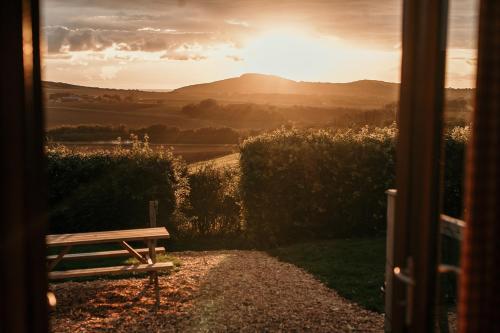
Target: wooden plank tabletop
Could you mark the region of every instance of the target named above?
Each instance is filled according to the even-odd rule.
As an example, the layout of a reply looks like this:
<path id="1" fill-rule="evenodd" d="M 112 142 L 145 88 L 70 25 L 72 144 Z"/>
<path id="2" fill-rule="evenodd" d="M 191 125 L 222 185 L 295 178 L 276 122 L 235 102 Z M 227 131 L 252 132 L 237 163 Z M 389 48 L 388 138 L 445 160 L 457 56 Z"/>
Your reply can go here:
<path id="1" fill-rule="evenodd" d="M 154 228 L 132 229 L 124 230 L 106 231 L 69 234 L 46 235 L 46 244 L 49 246 L 65 246 L 102 243 L 124 241 L 145 240 L 164 239 L 169 238 L 170 235 L 165 227 L 158 227 Z"/>

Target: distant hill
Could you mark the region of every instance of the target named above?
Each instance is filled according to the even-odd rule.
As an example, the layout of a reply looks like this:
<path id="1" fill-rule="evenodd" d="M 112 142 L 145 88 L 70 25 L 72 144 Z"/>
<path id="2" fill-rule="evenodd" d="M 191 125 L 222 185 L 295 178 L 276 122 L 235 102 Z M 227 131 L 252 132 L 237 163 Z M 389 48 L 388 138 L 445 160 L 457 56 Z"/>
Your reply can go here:
<path id="1" fill-rule="evenodd" d="M 136 89 L 123 89 L 107 88 L 84 86 L 78 85 L 60 82 L 42 81 L 42 88 L 46 94 L 53 93 L 60 93 L 65 92 L 77 94 L 81 95 L 84 94 L 91 95 L 108 94 L 112 93 L 121 95 L 142 93 L 148 95 L 151 93 L 158 93 L 154 92 L 145 90 L 144 91 Z"/>
<path id="2" fill-rule="evenodd" d="M 41 82 L 46 100 L 47 120 L 47 127 L 83 124 L 117 125 L 122 124 L 133 127 L 161 124 L 183 128 L 233 126 L 246 128 L 267 127 L 275 122 L 267 123 L 258 120 L 259 109 L 269 113 L 280 113 L 286 121 L 326 124 L 332 117 L 340 114 L 340 110 L 347 115 L 353 110 L 364 111 L 379 110 L 395 104 L 398 100 L 399 84 L 374 80 L 363 80 L 345 83 L 307 82 L 291 80 L 276 76 L 250 73 L 236 77 L 208 83 L 186 86 L 169 92 L 102 88 L 82 86 L 59 82 Z M 215 99 L 220 106 L 219 111 L 223 110 L 227 113 L 236 110 L 241 111 L 254 120 L 239 117 L 240 113 L 235 113 L 236 119 L 229 120 L 229 115 L 218 118 L 207 113 L 202 117 L 194 117 L 181 111 L 187 104 L 197 104 L 206 99 Z M 453 117 L 459 119 L 463 118 L 463 110 L 470 109 L 473 89 L 446 89 L 446 97 L 453 109 L 458 111 Z"/>
<path id="3" fill-rule="evenodd" d="M 212 95 L 237 94 L 271 94 L 306 95 L 337 95 L 354 96 L 365 95 L 378 96 L 382 95 L 391 98 L 396 98 L 400 84 L 373 80 L 364 80 L 346 83 L 303 82 L 301 81 L 295 81 L 271 75 L 249 73 L 233 78 L 203 84 L 191 85 L 174 90 L 171 94 Z"/>
<path id="4" fill-rule="evenodd" d="M 121 95 L 134 95 L 140 98 L 152 98 L 167 101 L 192 101 L 197 102 L 204 98 L 211 98 L 235 102 L 248 102 L 261 103 L 269 99 L 268 103 L 277 104 L 312 105 L 324 105 L 340 107 L 359 107 L 360 100 L 368 104 L 364 108 L 370 108 L 394 102 L 398 99 L 399 89 L 399 83 L 395 83 L 375 80 L 362 80 L 345 83 L 313 82 L 296 81 L 283 78 L 278 76 L 252 73 L 248 73 L 237 77 L 207 83 L 191 85 L 169 91 L 158 89 L 154 90 L 122 89 L 103 88 L 82 86 L 59 82 L 43 81 L 42 85 L 46 92 L 71 92 L 77 94 L 85 94 L 94 95 L 102 93 L 113 93 Z M 447 88 L 446 93 L 448 98 L 453 99 L 461 97 L 470 99 L 473 89 L 459 89 Z"/>
<path id="5" fill-rule="evenodd" d="M 236 77 L 208 83 L 192 85 L 176 89 L 169 93 L 172 99 L 177 98 L 194 99 L 213 98 L 223 102 L 240 102 L 289 106 L 294 105 L 321 107 L 337 107 L 367 109 L 379 108 L 398 101 L 400 83 L 396 83 L 374 80 L 362 80 L 345 83 L 313 82 L 295 81 L 272 75 L 250 73 Z M 446 93 L 447 99 L 463 98 L 469 100 L 472 96 L 472 89 L 457 89 L 447 88 Z"/>

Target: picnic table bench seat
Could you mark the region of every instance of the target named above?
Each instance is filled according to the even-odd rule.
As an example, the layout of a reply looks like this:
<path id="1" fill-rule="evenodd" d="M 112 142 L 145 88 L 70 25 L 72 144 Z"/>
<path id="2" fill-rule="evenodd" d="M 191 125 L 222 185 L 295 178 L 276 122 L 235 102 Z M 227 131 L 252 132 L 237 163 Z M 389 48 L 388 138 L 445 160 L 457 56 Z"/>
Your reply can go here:
<path id="1" fill-rule="evenodd" d="M 128 265 L 105 267 L 91 268 L 79 269 L 75 269 L 63 271 L 53 271 L 49 273 L 49 279 L 62 279 L 78 277 L 82 277 L 99 275 L 116 274 L 120 274 L 134 272 L 148 272 L 155 271 L 163 269 L 170 269 L 174 266 L 172 262 L 159 262 L 151 264 L 140 264 Z"/>
<path id="2" fill-rule="evenodd" d="M 169 238 L 169 234 L 165 227 L 152 227 L 148 228 L 121 230 L 51 235 L 46 236 L 46 243 L 48 247 L 59 247 L 63 249 L 58 253 L 60 254 L 47 256 L 48 266 L 48 275 L 49 279 L 61 279 L 109 274 L 119 274 L 135 272 L 150 272 L 150 281 L 155 283 L 156 299 L 156 307 L 159 307 L 159 296 L 158 271 L 172 269 L 174 266 L 172 262 L 156 262 L 156 254 L 161 253 L 165 253 L 165 247 L 156 247 L 156 241 L 160 239 L 165 239 Z M 74 269 L 62 271 L 52 271 L 61 260 L 74 260 L 97 259 L 124 256 L 129 255 L 136 258 L 139 262 L 138 264 L 123 265 L 119 266 Z M 76 253 L 68 254 L 73 246 L 95 244 L 101 244 L 104 243 L 119 243 L 125 250 L 100 251 L 85 253 Z M 147 248 L 134 249 L 127 241 L 143 241 L 147 244 Z"/>
<path id="3" fill-rule="evenodd" d="M 64 260 L 72 260 L 70 261 L 93 259 L 102 259 L 107 258 L 120 257 L 130 255 L 130 252 L 126 250 L 111 250 L 109 251 L 88 252 L 84 253 L 73 253 L 69 254 L 69 253 L 64 256 Z M 143 255 L 149 254 L 149 248 L 141 248 L 136 250 L 137 252 Z M 166 251 L 164 247 L 156 247 L 155 250 L 156 254 L 164 254 Z M 57 255 L 48 255 L 47 258 L 49 261 L 57 259 Z"/>
<path id="4" fill-rule="evenodd" d="M 169 234 L 165 227 L 157 227 L 151 228 L 132 229 L 107 231 L 91 232 L 67 234 L 46 235 L 46 244 L 51 247 L 58 246 L 66 246 L 105 243 L 114 242 L 123 240 L 128 241 L 155 240 L 169 238 Z"/>

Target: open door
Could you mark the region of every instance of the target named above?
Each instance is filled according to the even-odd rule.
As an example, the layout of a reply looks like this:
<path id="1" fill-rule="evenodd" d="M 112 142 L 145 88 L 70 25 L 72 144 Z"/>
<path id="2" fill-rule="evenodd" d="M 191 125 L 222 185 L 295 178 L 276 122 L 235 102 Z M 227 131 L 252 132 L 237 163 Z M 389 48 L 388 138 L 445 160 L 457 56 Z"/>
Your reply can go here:
<path id="1" fill-rule="evenodd" d="M 397 192 L 389 191 L 389 210 L 395 202 L 395 216 L 388 219 L 392 228 L 387 232 L 393 241 L 388 243 L 392 272 L 387 279 L 390 290 L 387 331 L 396 332 L 432 332 L 438 326 L 441 332 L 449 329 L 436 317 L 437 283 L 439 273 L 451 273 L 459 275 L 458 324 L 460 332 L 498 332 L 500 328 L 498 300 L 500 272 L 498 261 L 500 248 L 498 240 L 500 234 L 498 188 L 500 124 L 498 87 L 500 82 L 499 57 L 499 25 L 500 3 L 496 0 L 480 0 L 479 16 L 477 72 L 471 136 L 469 140 L 465 173 L 465 222 L 445 215 L 440 215 L 441 205 L 443 157 L 441 151 L 443 112 L 443 91 L 447 12 L 448 0 L 406 0 L 404 4 L 402 81 L 400 100 L 396 179 Z M 460 267 L 440 263 L 439 253 L 440 233 L 461 240 L 461 252 Z"/>
<path id="2" fill-rule="evenodd" d="M 447 13 L 448 0 L 405 0 L 403 7 L 403 38 L 402 71 L 400 97 L 400 105 L 398 117 L 399 134 L 397 146 L 397 155 L 396 180 L 397 194 L 393 241 L 394 255 L 394 265 L 391 288 L 392 292 L 389 330 L 393 332 L 431 332 L 434 324 L 434 303 L 436 292 L 436 279 L 437 275 L 441 184 L 442 180 L 441 163 L 441 155 L 446 39 Z"/>
<path id="3" fill-rule="evenodd" d="M 45 240 L 46 212 L 44 204 L 46 195 L 44 182 L 43 121 L 40 93 L 40 72 L 38 12 L 38 0 L 1 1 L 1 39 L 3 46 L 0 98 L 1 107 L 0 120 L 0 187 L 1 191 L 0 216 L 0 297 L 0 332 L 48 332 L 47 288 L 45 258 Z"/>

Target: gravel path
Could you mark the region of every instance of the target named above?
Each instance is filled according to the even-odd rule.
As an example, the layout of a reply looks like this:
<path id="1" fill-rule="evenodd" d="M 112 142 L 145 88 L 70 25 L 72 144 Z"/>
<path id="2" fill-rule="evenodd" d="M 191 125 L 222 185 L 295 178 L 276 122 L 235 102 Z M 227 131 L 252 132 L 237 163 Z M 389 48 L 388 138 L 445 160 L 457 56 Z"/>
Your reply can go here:
<path id="1" fill-rule="evenodd" d="M 265 253 L 257 251 L 212 251 L 208 252 L 184 252 L 174 253 L 182 262 L 181 268 L 170 275 L 159 276 L 162 304 L 156 315 L 152 310 L 154 303 L 154 293 L 152 287 L 147 287 L 147 278 L 136 279 L 100 280 L 85 282 L 71 282 L 52 284 L 51 288 L 57 295 L 58 307 L 51 317 L 52 331 L 58 332 L 268 332 L 383 332 L 383 316 L 363 309 L 337 295 L 335 291 L 329 289 L 309 274 L 293 265 L 281 262 Z M 145 289 L 142 299 L 136 298 Z"/>

